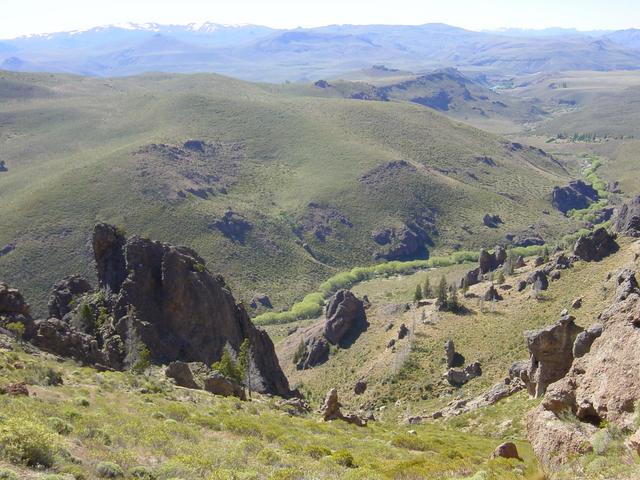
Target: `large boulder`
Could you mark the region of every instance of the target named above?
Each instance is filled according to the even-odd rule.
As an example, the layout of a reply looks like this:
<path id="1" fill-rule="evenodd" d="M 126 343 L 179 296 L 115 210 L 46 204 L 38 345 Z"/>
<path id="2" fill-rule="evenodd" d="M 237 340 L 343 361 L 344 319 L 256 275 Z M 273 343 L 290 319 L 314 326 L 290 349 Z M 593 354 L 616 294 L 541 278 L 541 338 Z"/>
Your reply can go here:
<path id="1" fill-rule="evenodd" d="M 445 374 L 445 378 L 450 385 L 454 386 L 459 387 L 465 384 L 471 380 L 477 377 L 482 375 L 481 363 L 476 361 L 468 365 L 463 369 L 449 368 Z"/>
<path id="2" fill-rule="evenodd" d="M 564 377 L 571 367 L 573 360 L 573 346 L 577 336 L 584 330 L 574 323 L 574 317 L 564 313 L 556 324 L 537 330 L 524 332 L 526 345 L 530 354 L 530 364 L 528 372 L 529 382 L 527 386 L 530 394 L 539 397 L 544 395 L 548 386 Z"/>
<path id="3" fill-rule="evenodd" d="M 624 204 L 616 211 L 612 224 L 613 231 L 622 235 L 633 237 L 640 237 L 640 195 L 637 196 L 629 202 Z"/>
<path id="4" fill-rule="evenodd" d="M 615 252 L 618 251 L 619 247 L 615 240 L 615 235 L 611 234 L 604 228 L 599 228 L 588 235 L 580 237 L 576 242 L 573 254 L 581 260 L 590 261 L 598 261 Z"/>
<path id="5" fill-rule="evenodd" d="M 31 340 L 33 344 L 42 349 L 64 357 L 71 358 L 79 362 L 86 364 L 93 364 L 106 365 L 111 363 L 105 350 L 100 348 L 98 342 L 95 337 L 77 330 L 66 321 L 55 318 L 43 320 L 38 320 L 35 322 L 36 332 Z"/>
<path id="6" fill-rule="evenodd" d="M 165 371 L 165 376 L 173 380 L 179 386 L 192 389 L 199 389 L 200 387 L 196 381 L 193 373 L 188 363 L 180 361 L 170 362 Z"/>
<path id="7" fill-rule="evenodd" d="M 404 225 L 400 228 L 388 228 L 372 232 L 372 238 L 378 244 L 385 247 L 380 249 L 373 255 L 374 259 L 399 260 L 408 260 L 428 257 L 428 253 L 427 246 L 432 245 L 431 233 L 435 230 L 430 222 L 424 220 L 420 222 L 410 222 Z"/>
<path id="8" fill-rule="evenodd" d="M 552 203 L 554 207 L 563 213 L 566 213 L 571 210 L 579 210 L 584 209 L 594 202 L 598 201 L 599 197 L 597 191 L 590 185 L 580 180 L 569 182 L 569 185 L 562 187 L 555 187 L 552 193 Z"/>
<path id="9" fill-rule="evenodd" d="M 572 366 L 563 378 L 549 386 L 543 402 L 527 416 L 527 435 L 544 469 L 549 472 L 574 458 L 591 450 L 591 439 L 603 422 L 622 430 L 634 431 L 637 427 L 635 421 L 637 414 L 635 407 L 640 399 L 640 358 L 637 353 L 640 349 L 640 292 L 637 287 L 621 300 L 617 300 L 599 316 L 599 321 L 603 327 L 601 335 L 594 340 L 588 353 L 574 360 Z M 568 415 L 574 415 L 574 421 L 568 422 L 563 420 Z"/>
<path id="10" fill-rule="evenodd" d="M 526 282 L 534 288 L 538 290 L 547 290 L 549 283 L 548 278 L 546 274 L 543 270 L 537 270 L 530 274 L 527 278 Z"/>
<path id="11" fill-rule="evenodd" d="M 213 371 L 204 379 L 204 390 L 213 394 L 228 397 L 236 397 L 242 400 L 246 400 L 244 389 L 239 384 L 217 372 Z"/>
<path id="12" fill-rule="evenodd" d="M 72 311 L 74 307 L 73 303 L 76 299 L 93 290 L 89 282 L 83 277 L 79 275 L 71 275 L 54 284 L 48 303 L 49 316 L 53 318 L 63 319 L 66 315 Z"/>
<path id="13" fill-rule="evenodd" d="M 303 370 L 322 364 L 328 360 L 330 349 L 328 342 L 324 336 L 316 333 L 309 336 L 302 340 L 302 344 L 300 352 L 297 359 L 296 366 L 297 370 Z"/>
<path id="14" fill-rule="evenodd" d="M 328 303 L 326 310 L 326 321 L 324 325 L 323 335 L 331 344 L 338 345 L 343 345 L 352 341 L 360 335 L 368 326 L 366 315 L 364 307 L 364 303 L 348 290 L 340 290 L 331 297 Z"/>

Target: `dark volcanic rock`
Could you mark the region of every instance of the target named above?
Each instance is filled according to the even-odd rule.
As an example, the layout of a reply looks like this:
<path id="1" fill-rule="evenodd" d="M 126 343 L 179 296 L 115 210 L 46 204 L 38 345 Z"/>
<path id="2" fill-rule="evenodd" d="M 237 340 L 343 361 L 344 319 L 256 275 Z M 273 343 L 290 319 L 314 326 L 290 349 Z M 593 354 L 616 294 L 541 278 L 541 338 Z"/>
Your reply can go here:
<path id="1" fill-rule="evenodd" d="M 325 88 L 327 88 L 331 85 L 325 80 L 321 80 L 323 79 L 316 81 L 314 84 L 314 86 L 324 89 Z"/>
<path id="2" fill-rule="evenodd" d="M 539 330 L 525 332 L 525 341 L 531 356 L 528 374 L 530 381 L 527 386 L 530 394 L 539 397 L 543 396 L 548 385 L 564 377 L 571 367 L 573 360 L 573 346 L 577 336 L 584 330 L 573 322 L 575 318 L 565 313 L 556 324 Z"/>
<path id="3" fill-rule="evenodd" d="M 498 458 L 517 459 L 523 461 L 519 455 L 517 448 L 515 444 L 511 442 L 507 442 L 498 446 L 494 451 L 491 456 L 491 458 Z"/>
<path id="4" fill-rule="evenodd" d="M 29 339 L 34 333 L 35 329 L 33 320 L 30 315 L 29 308 L 22 295 L 17 289 L 11 288 L 6 284 L 0 282 L 0 327 L 6 328 L 8 324 L 15 323 L 21 323 L 24 327 L 24 338 Z"/>
<path id="5" fill-rule="evenodd" d="M 599 197 L 597 191 L 590 185 L 580 180 L 570 182 L 568 186 L 560 187 L 555 187 L 552 194 L 552 202 L 555 208 L 564 213 L 574 209 L 579 210 L 587 208 L 592 203 L 598 201 Z"/>
<path id="6" fill-rule="evenodd" d="M 219 360 L 226 347 L 238 352 L 242 342 L 247 338 L 251 347 L 255 370 L 251 385 L 255 391 L 286 396 L 291 394 L 287 380 L 280 367 L 273 344 L 267 334 L 252 324 L 243 306 L 236 303 L 222 277 L 212 275 L 205 267 L 205 262 L 191 249 L 135 237 L 127 240 L 112 226 L 100 224 L 95 227 L 93 240 L 99 285 L 111 292 L 103 308 L 107 308 L 108 318 L 93 338 L 86 332 L 78 331 L 64 321 L 49 320 L 40 322 L 34 343 L 57 354 L 71 356 L 86 363 L 101 363 L 117 369 L 134 365 L 146 349 L 152 362 L 165 364 L 178 360 L 186 362 L 201 362 L 209 365 Z"/>
<path id="7" fill-rule="evenodd" d="M 468 365 L 462 370 L 451 368 L 448 370 L 445 376 L 446 380 L 453 386 L 459 387 L 463 385 L 473 379 L 477 377 L 482 375 L 481 365 L 478 361 Z"/>
<path id="8" fill-rule="evenodd" d="M 99 223 L 94 227 L 92 242 L 99 287 L 108 289 L 114 293 L 118 293 L 123 282 L 127 275 L 126 264 L 124 254 L 125 237 L 116 227 L 103 223 Z"/>
<path id="9" fill-rule="evenodd" d="M 250 307 L 255 309 L 261 306 L 272 310 L 273 306 L 269 297 L 265 294 L 257 294 L 252 297 L 250 303 Z"/>
<path id="10" fill-rule="evenodd" d="M 538 290 L 547 290 L 549 285 L 548 278 L 546 274 L 543 270 L 537 270 L 530 275 L 527 279 L 527 283 L 531 285 Z"/>
<path id="11" fill-rule="evenodd" d="M 48 303 L 49 316 L 54 318 L 63 319 L 67 314 L 73 310 L 72 302 L 81 296 L 92 291 L 92 287 L 86 279 L 78 275 L 71 275 L 56 283 L 53 287 Z"/>
<path id="12" fill-rule="evenodd" d="M 544 245 L 545 241 L 538 233 L 534 232 L 526 231 L 522 231 L 524 232 L 511 233 L 505 234 L 505 240 L 509 242 L 513 245 L 519 247 L 537 246 Z"/>
<path id="13" fill-rule="evenodd" d="M 1 160 L 0 160 L 0 173 L 5 172 L 9 171 L 8 170 L 6 166 L 5 161 Z"/>
<path id="14" fill-rule="evenodd" d="M 367 387 L 367 382 L 363 380 L 359 380 L 355 385 L 354 388 L 354 392 L 357 396 L 362 394 L 366 391 Z"/>
<path id="15" fill-rule="evenodd" d="M 399 341 L 403 339 L 408 335 L 409 331 L 408 327 L 403 323 L 399 328 L 397 337 Z"/>
<path id="16" fill-rule="evenodd" d="M 445 341 L 445 356 L 447 368 L 451 368 L 456 367 L 463 365 L 465 360 L 464 356 L 459 353 L 455 351 L 455 345 L 452 339 Z"/>
<path id="17" fill-rule="evenodd" d="M 428 254 L 427 246 L 433 244 L 429 232 L 423 227 L 414 222 L 412 222 L 398 230 L 394 228 L 377 231 L 372 233 L 372 238 L 380 245 L 386 246 L 386 248 L 379 251 L 374 254 L 374 259 L 401 260 L 408 260 L 418 258 L 426 258 Z"/>
<path id="18" fill-rule="evenodd" d="M 610 234 L 605 228 L 600 228 L 595 231 L 578 239 L 574 247 L 574 255 L 582 260 L 589 261 L 598 261 L 609 255 L 618 251 L 619 247 L 615 240 L 615 235 Z"/>
<path id="19" fill-rule="evenodd" d="M 488 213 L 484 215 L 483 219 L 483 223 L 486 227 L 493 228 L 498 228 L 499 225 L 503 223 L 503 222 L 499 215 L 496 214 L 492 215 Z"/>
<path id="20" fill-rule="evenodd" d="M 489 286 L 489 287 L 484 294 L 482 298 L 486 301 L 499 301 L 503 300 L 503 298 L 499 293 L 493 284 Z"/>
<path id="21" fill-rule="evenodd" d="M 622 235 L 633 237 L 640 237 L 640 196 L 637 196 L 629 202 L 622 205 L 616 213 L 613 222 L 612 227 L 614 231 Z"/>
<path id="22" fill-rule="evenodd" d="M 320 335 L 312 335 L 303 340 L 304 348 L 296 365 L 297 370 L 303 370 L 322 364 L 328 360 L 330 348 L 328 342 L 324 336 Z"/>
<path id="23" fill-rule="evenodd" d="M 368 326 L 366 315 L 363 302 L 348 290 L 340 290 L 334 294 L 329 301 L 326 311 L 326 320 L 323 333 L 325 338 L 334 345 L 339 344 L 343 345 L 351 342 L 361 334 Z"/>
<path id="24" fill-rule="evenodd" d="M 214 228 L 218 230 L 226 237 L 235 242 L 243 244 L 248 233 L 253 228 L 252 224 L 241 215 L 231 210 L 227 210 L 221 219 L 219 219 L 209 225 L 210 228 Z"/>

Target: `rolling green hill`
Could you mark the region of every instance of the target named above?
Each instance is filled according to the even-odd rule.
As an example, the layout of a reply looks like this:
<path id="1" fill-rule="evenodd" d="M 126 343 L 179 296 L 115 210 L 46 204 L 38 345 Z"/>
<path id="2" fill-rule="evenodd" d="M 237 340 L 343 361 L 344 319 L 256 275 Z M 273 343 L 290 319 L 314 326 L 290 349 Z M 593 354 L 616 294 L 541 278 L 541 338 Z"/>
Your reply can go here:
<path id="1" fill-rule="evenodd" d="M 577 174 L 577 164 L 561 165 L 551 156 L 446 118 L 435 111 L 405 102 L 377 102 L 312 96 L 299 87 L 254 84 L 214 75 L 185 76 L 158 74 L 116 79 L 95 79 L 61 75 L 0 73 L 0 157 L 8 169 L 0 174 L 0 247 L 11 244 L 15 249 L 0 257 L 0 276 L 22 289 L 40 313 L 46 299 L 43 294 L 59 277 L 76 272 L 91 276 L 87 236 L 96 220 L 112 222 L 128 230 L 197 249 L 213 269 L 226 275 L 238 297 L 248 299 L 257 291 L 269 294 L 278 308 L 285 306 L 338 270 L 371 263 L 382 247 L 373 240 L 372 232 L 387 229 L 397 233 L 412 225 L 427 231 L 437 251 L 449 252 L 460 246 L 477 248 L 503 241 L 505 234 L 534 225 L 545 238 L 557 238 L 577 226 L 550 208 L 551 188 Z M 505 223 L 495 230 L 481 223 L 485 213 L 499 214 Z"/>

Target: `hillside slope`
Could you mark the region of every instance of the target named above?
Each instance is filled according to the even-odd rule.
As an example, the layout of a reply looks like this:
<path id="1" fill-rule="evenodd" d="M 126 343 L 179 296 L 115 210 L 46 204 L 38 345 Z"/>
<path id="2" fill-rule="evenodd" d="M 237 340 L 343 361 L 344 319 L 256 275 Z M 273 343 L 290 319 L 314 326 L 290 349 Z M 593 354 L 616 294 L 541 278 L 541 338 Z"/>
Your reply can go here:
<path id="1" fill-rule="evenodd" d="M 233 289 L 246 299 L 261 291 L 271 295 L 280 306 L 338 269 L 368 263 L 385 248 L 374 241 L 371 233 L 388 229 L 398 238 L 408 229 L 420 229 L 422 242 L 434 241 L 439 249 L 474 248 L 502 241 L 505 234 L 536 223 L 543 236 L 553 238 L 575 228 L 575 224 L 550 208 L 551 187 L 567 182 L 568 171 L 549 155 L 457 123 L 415 104 L 310 97 L 292 88 L 253 84 L 213 75 L 178 76 L 160 75 L 104 80 L 68 76 L 2 73 L 0 77 L 0 111 L 2 158 L 8 171 L 0 172 L 0 213 L 3 220 L 0 245 L 9 247 L 0 258 L 3 279 L 20 286 L 39 309 L 43 304 L 43 294 L 57 278 L 73 272 L 86 273 L 90 265 L 87 233 L 96 221 L 108 221 L 129 230 L 176 244 L 186 244 L 200 252 L 212 268 L 233 279 Z M 499 214 L 505 223 L 496 230 L 481 224 L 485 213 Z M 540 222 L 541 211 L 552 211 Z"/>

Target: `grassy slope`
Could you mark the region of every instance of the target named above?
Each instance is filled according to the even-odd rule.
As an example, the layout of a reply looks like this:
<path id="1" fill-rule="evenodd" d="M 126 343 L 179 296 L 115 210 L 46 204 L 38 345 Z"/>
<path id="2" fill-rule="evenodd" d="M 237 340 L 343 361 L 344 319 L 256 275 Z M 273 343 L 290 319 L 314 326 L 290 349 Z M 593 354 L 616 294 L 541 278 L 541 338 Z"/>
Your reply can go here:
<path id="1" fill-rule="evenodd" d="M 213 75 L 176 76 L 156 75 L 110 80 L 64 76 L 1 73 L 0 144 L 10 172 L 0 174 L 1 246 L 15 241 L 17 250 L 0 258 L 1 278 L 22 288 L 31 302 L 41 308 L 49 285 L 65 274 L 90 271 L 88 240 L 93 223 L 99 220 L 114 222 L 135 233 L 191 246 L 200 252 L 214 270 L 225 274 L 241 298 L 248 298 L 256 291 L 266 291 L 280 306 L 313 287 L 336 270 L 369 263 L 376 247 L 370 237 L 372 229 L 409 222 L 427 206 L 437 211 L 438 245 L 443 252 L 458 242 L 473 248 L 495 243 L 508 231 L 537 222 L 541 210 L 549 209 L 548 195 L 553 185 L 566 182 L 567 174 L 555 163 L 537 155 L 509 152 L 497 137 L 451 121 L 425 108 L 396 102 L 383 103 L 309 97 L 284 87 L 251 84 Z M 243 159 L 238 166 L 237 180 L 226 194 L 203 200 L 193 196 L 180 200 L 157 199 L 142 193 L 142 186 L 168 178 L 161 165 L 152 164 L 145 178 L 133 152 L 153 142 L 180 144 L 189 137 L 241 145 Z M 351 220 L 353 228 L 335 227 L 336 234 L 323 243 L 307 233 L 301 241 L 292 232 L 312 201 L 335 208 Z M 230 206 L 255 225 L 244 244 L 235 243 L 206 227 Z M 379 165 L 401 159 L 408 161 L 417 172 L 382 177 L 377 187 L 367 187 L 358 178 Z M 575 227 L 569 221 L 552 213 L 542 233 L 554 238 Z M 486 211 L 500 214 L 506 226 L 494 232 L 480 223 Z M 498 165 L 490 169 L 473 158 L 478 155 L 490 155 Z M 302 248 L 302 241 L 309 242 L 317 261 Z M 466 223 L 473 233 L 461 229 Z"/>
<path id="2" fill-rule="evenodd" d="M 407 435 L 407 427 L 389 421 L 373 422 L 364 429 L 341 422 L 321 423 L 317 414 L 294 417 L 277 408 L 273 399 L 261 397 L 247 403 L 175 387 L 163 380 L 155 370 L 142 377 L 124 373 L 102 373 L 67 362 L 58 362 L 47 356 L 27 354 L 15 347 L 0 349 L 0 384 L 27 380 L 31 397 L 0 396 L 0 472 L 9 469 L 25 479 L 45 479 L 53 473 L 65 474 L 64 479 L 95 479 L 98 464 L 105 461 L 115 463 L 126 472 L 135 467 L 145 467 L 158 480 L 177 478 L 185 480 L 208 479 L 393 479 L 442 478 L 461 479 L 480 471 L 487 472 L 482 478 L 510 479 L 537 478 L 536 460 L 525 442 L 517 441 L 524 462 L 489 459 L 490 453 L 501 440 L 511 436 L 468 434 L 443 426 L 428 425 L 415 427 L 416 435 Z M 62 373 L 63 386 L 47 386 L 45 379 L 50 369 Z M 37 459 L 50 463 L 49 468 L 36 469 L 24 464 Z M 348 467 L 343 461 L 350 456 L 353 463 Z M 12 450 L 5 449 L 10 438 Z"/>

